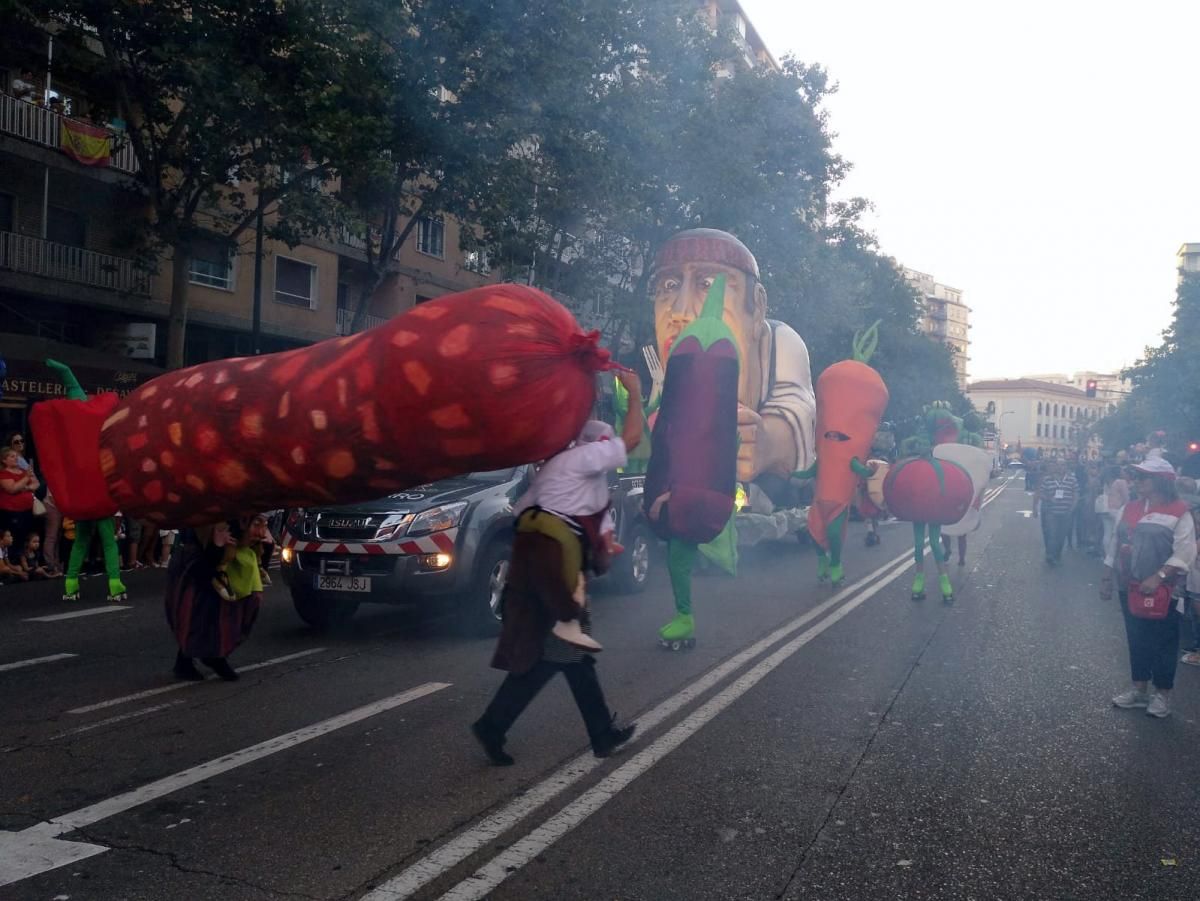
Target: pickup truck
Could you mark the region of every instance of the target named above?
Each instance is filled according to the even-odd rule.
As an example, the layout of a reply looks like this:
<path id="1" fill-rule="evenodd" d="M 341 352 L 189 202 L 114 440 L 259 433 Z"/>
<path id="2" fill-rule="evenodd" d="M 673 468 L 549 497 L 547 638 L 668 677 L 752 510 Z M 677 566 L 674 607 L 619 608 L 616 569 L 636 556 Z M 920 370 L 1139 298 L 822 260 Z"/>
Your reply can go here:
<path id="1" fill-rule="evenodd" d="M 512 541 L 512 505 L 528 487 L 533 468 L 526 466 L 492 472 L 477 473 L 417 487 L 370 502 L 346 506 L 299 509 L 287 512 L 281 540 L 281 571 L 299 617 L 320 631 L 346 624 L 364 602 L 388 604 L 431 614 L 455 613 L 473 633 L 486 634 L 498 631 L 500 597 L 505 584 Z M 640 592 L 649 577 L 653 538 L 641 515 L 642 476 L 613 476 L 612 492 L 618 540 L 626 546 L 606 578 L 618 591 Z"/>

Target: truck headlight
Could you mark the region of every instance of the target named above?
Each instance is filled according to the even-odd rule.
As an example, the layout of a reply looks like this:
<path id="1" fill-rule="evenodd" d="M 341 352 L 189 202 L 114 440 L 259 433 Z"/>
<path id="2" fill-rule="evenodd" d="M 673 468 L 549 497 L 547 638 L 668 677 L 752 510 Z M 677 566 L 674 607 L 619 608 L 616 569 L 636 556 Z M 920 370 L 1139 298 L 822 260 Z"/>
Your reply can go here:
<path id="1" fill-rule="evenodd" d="M 294 550 L 290 547 L 285 547 L 281 549 L 281 561 L 286 564 L 292 564 L 294 557 Z"/>
<path id="2" fill-rule="evenodd" d="M 457 527 L 461 522 L 469 505 L 465 501 L 448 504 L 433 508 L 416 516 L 407 530 L 407 535 L 413 537 L 425 535 L 446 530 Z"/>

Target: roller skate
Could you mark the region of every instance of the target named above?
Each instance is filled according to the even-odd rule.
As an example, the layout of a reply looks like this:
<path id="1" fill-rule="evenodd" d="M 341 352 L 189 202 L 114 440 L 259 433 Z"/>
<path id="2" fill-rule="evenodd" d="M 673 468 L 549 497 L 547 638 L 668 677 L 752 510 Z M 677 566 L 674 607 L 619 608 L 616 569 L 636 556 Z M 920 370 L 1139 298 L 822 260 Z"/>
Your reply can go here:
<path id="1" fill-rule="evenodd" d="M 914 578 L 912 586 L 912 592 L 911 596 L 913 601 L 920 601 L 926 599 L 925 584 L 925 577 L 924 573 L 918 573 Z"/>
<path id="2" fill-rule="evenodd" d="M 694 631 L 694 617 L 690 614 L 679 614 L 660 630 L 659 646 L 664 649 L 674 651 L 694 648 L 695 644 Z"/>
<path id="3" fill-rule="evenodd" d="M 828 558 L 821 554 L 818 558 L 818 569 L 817 573 L 819 583 L 823 584 L 830 580 L 830 563 Z"/>
<path id="4" fill-rule="evenodd" d="M 830 565 L 829 572 L 829 579 L 833 589 L 841 585 L 845 578 L 843 565 L 840 563 Z"/>
<path id="5" fill-rule="evenodd" d="M 128 601 L 127 588 L 119 578 L 115 579 L 109 578 L 108 583 L 109 591 L 107 600 L 111 603 L 124 603 Z"/>
<path id="6" fill-rule="evenodd" d="M 954 597 L 952 585 L 948 575 L 943 574 L 939 576 L 939 587 L 941 591 L 943 602 L 948 605 L 954 603 Z"/>
<path id="7" fill-rule="evenodd" d="M 63 601 L 68 602 L 76 601 L 80 600 L 80 581 L 78 577 L 72 577 L 68 576 L 65 580 L 64 588 Z"/>
<path id="8" fill-rule="evenodd" d="M 870 530 L 865 537 L 865 547 L 877 547 L 880 543 L 880 539 L 878 533 Z"/>

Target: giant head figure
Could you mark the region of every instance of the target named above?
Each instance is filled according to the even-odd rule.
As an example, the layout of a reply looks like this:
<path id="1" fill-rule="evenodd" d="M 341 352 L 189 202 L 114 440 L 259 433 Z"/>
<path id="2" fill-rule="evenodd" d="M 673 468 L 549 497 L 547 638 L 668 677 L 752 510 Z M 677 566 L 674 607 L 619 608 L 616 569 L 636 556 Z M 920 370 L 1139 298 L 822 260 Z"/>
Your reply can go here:
<path id="1" fill-rule="evenodd" d="M 666 360 L 672 343 L 684 328 L 701 314 L 707 293 L 718 275 L 726 276 L 723 318 L 737 340 L 741 361 L 738 392 L 741 439 L 738 478 L 747 482 L 767 473 L 783 477 L 811 465 L 814 455 L 815 402 L 807 348 L 798 334 L 787 325 L 767 319 L 767 292 L 759 280 L 759 266 L 748 248 L 732 234 L 714 229 L 693 229 L 676 234 L 660 250 L 653 266 L 652 287 L 657 341 L 660 358 Z"/>

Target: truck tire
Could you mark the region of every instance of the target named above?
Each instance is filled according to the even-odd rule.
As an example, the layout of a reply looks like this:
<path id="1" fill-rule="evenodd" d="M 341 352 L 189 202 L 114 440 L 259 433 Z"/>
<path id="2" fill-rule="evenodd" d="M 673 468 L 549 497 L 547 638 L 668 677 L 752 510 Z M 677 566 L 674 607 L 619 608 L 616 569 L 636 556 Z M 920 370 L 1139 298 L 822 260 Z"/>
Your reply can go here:
<path id="1" fill-rule="evenodd" d="M 625 551 L 615 558 L 610 573 L 613 587 L 619 592 L 629 594 L 639 593 L 645 589 L 650 573 L 654 539 L 647 525 L 640 518 L 631 525 L 628 535 L 622 536 Z"/>
<path id="2" fill-rule="evenodd" d="M 294 608 L 301 619 L 318 632 L 332 631 L 345 626 L 351 621 L 359 606 L 358 602 L 323 599 L 306 592 L 292 590 L 292 596 Z"/>
<path id="3" fill-rule="evenodd" d="M 475 577 L 461 599 L 460 608 L 463 625 L 470 634 L 480 637 L 490 637 L 499 634 L 501 625 L 500 600 L 506 581 L 511 553 L 511 545 L 502 539 L 492 540 L 480 556 Z"/>

